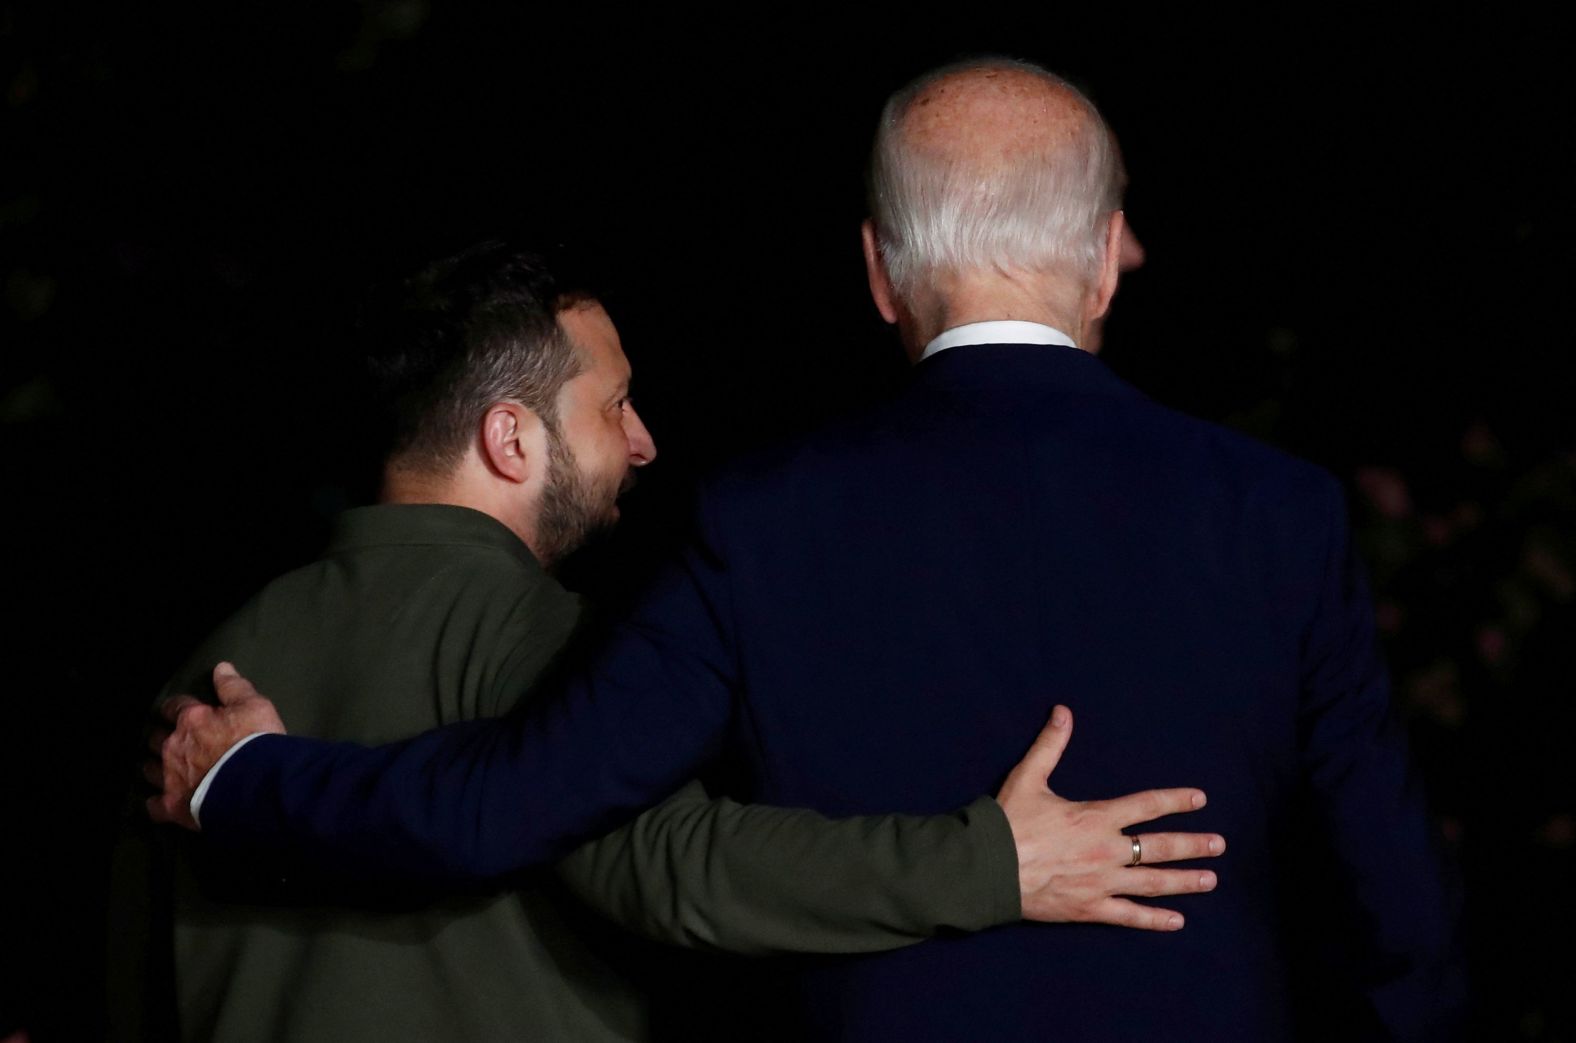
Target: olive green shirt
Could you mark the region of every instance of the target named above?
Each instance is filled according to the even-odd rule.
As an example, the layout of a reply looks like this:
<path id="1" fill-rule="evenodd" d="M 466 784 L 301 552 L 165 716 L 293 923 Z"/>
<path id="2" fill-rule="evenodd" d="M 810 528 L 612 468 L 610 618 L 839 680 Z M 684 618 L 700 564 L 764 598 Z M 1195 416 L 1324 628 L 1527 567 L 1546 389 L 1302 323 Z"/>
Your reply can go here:
<path id="1" fill-rule="evenodd" d="M 558 881 L 545 874 L 518 888 L 397 911 L 253 906 L 211 899 L 197 886 L 189 858 L 177 859 L 174 942 L 177 1006 L 184 1038 L 221 1040 L 636 1040 L 646 1038 L 645 1003 L 620 963 L 616 933 L 591 921 L 569 890 L 614 922 L 656 940 L 743 952 L 872 951 L 915 942 L 945 927 L 973 930 L 1019 918 L 1016 854 L 1005 818 L 989 798 L 947 817 L 877 816 L 833 821 L 813 812 L 713 801 L 694 783 L 659 807 L 565 860 Z M 271 582 L 201 647 L 166 692 L 207 691 L 212 664 L 227 658 L 274 701 L 291 732 L 378 745 L 462 719 L 504 714 L 516 705 L 577 626 L 579 602 L 542 570 L 521 540 L 493 518 L 464 508 L 436 505 L 384 505 L 347 511 L 322 559 Z"/>

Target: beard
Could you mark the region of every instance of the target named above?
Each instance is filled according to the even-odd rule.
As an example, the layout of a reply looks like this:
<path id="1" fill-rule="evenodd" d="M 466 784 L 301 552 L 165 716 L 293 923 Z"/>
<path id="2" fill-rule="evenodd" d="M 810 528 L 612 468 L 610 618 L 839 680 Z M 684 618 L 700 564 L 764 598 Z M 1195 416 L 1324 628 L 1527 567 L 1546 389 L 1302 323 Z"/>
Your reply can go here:
<path id="1" fill-rule="evenodd" d="M 541 495 L 537 527 L 538 552 L 545 566 L 555 564 L 592 538 L 612 528 L 618 517 L 616 503 L 618 496 L 632 484 L 633 475 L 627 471 L 624 475 L 601 482 L 585 474 L 577 464 L 569 447 L 555 424 L 548 427 L 548 476 Z"/>

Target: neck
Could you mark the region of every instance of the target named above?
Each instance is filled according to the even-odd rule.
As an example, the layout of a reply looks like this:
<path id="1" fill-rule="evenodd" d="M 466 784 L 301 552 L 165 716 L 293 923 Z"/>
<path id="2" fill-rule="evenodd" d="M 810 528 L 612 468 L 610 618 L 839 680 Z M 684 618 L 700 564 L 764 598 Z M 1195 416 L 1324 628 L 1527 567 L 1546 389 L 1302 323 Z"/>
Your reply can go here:
<path id="1" fill-rule="evenodd" d="M 1013 275 L 1003 276 L 993 274 L 987 278 L 950 276 L 934 280 L 917 293 L 900 315 L 898 324 L 911 359 L 917 361 L 928 343 L 945 330 L 975 322 L 995 320 L 1013 320 L 1039 323 L 1063 331 L 1081 347 L 1089 341 L 1091 302 L 1085 288 L 1077 283 L 1048 276 Z"/>
<path id="2" fill-rule="evenodd" d="M 388 504 L 438 504 L 465 507 L 487 514 L 506 526 L 536 554 L 533 542 L 535 533 L 529 519 L 520 517 L 508 501 L 493 492 L 490 484 L 472 480 L 464 463 L 451 474 L 436 474 L 420 469 L 412 469 L 392 462 L 385 465 L 378 502 Z"/>

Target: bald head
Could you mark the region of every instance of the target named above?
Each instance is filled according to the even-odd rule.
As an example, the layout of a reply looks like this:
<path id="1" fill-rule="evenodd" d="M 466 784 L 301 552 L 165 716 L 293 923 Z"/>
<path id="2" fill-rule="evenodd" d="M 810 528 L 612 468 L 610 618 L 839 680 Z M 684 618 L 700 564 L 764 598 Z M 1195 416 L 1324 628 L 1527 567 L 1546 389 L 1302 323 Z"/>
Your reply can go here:
<path id="1" fill-rule="evenodd" d="M 1030 162 L 1070 146 L 1098 119 L 1086 102 L 1066 84 L 1043 73 L 1015 66 L 986 65 L 943 72 L 933 79 L 923 80 L 897 117 L 895 129 L 906 148 L 938 161 L 985 170 Z"/>
<path id="2" fill-rule="evenodd" d="M 1093 106 L 1066 82 L 1036 66 L 1004 59 L 987 59 L 951 66 L 929 74 L 892 96 L 883 113 L 872 158 L 870 189 L 872 215 L 882 260 L 899 294 L 909 295 L 939 276 L 980 272 L 1056 274 L 1078 283 L 1097 279 L 1103 262 L 1108 215 L 1120 207 L 1120 161 L 1109 131 Z"/>

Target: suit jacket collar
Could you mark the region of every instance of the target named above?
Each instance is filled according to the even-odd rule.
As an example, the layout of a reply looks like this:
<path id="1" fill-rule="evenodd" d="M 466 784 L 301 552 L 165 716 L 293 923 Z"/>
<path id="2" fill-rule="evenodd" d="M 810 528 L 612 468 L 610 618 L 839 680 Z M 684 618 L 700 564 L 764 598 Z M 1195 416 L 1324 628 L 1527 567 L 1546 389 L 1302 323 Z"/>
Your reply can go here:
<path id="1" fill-rule="evenodd" d="M 942 388 L 988 388 L 1000 391 L 1020 388 L 1038 393 L 1047 391 L 1140 398 L 1143 394 L 1115 374 L 1093 354 L 1077 348 L 1056 345 L 984 344 L 961 346 L 935 354 L 915 365 L 915 378 L 919 385 Z"/>

